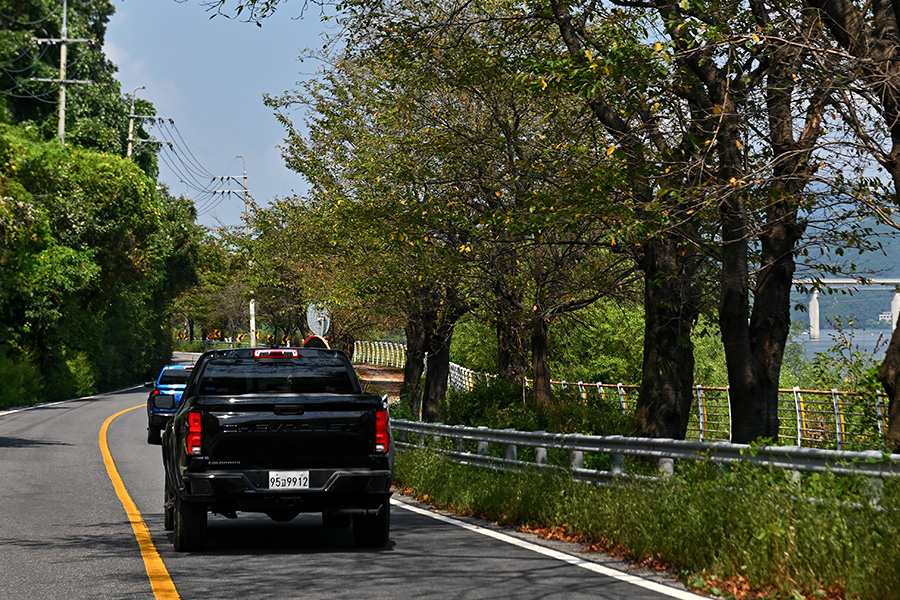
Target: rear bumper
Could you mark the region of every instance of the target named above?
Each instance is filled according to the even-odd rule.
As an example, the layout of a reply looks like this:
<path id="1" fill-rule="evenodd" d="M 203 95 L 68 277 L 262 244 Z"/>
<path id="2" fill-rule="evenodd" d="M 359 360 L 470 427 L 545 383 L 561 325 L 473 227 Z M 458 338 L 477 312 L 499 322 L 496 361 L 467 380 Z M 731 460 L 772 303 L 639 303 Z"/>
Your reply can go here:
<path id="1" fill-rule="evenodd" d="M 314 470 L 309 470 L 310 488 L 301 490 L 269 490 L 268 485 L 268 471 L 183 473 L 184 488 L 181 495 L 185 501 L 208 504 L 213 510 L 229 511 L 263 512 L 276 508 L 292 508 L 302 512 L 364 512 L 378 509 L 391 494 L 392 476 L 391 471 L 355 470 Z"/>

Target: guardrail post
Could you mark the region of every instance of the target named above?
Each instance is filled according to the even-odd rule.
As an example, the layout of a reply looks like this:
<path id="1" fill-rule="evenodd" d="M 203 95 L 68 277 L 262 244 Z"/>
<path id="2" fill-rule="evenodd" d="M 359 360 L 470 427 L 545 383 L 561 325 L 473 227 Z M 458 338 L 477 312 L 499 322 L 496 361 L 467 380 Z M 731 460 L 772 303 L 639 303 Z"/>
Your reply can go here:
<path id="1" fill-rule="evenodd" d="M 879 504 L 883 494 L 884 484 L 884 480 L 879 477 L 868 477 L 869 487 L 869 500 L 871 505 L 874 506 Z"/>
<path id="2" fill-rule="evenodd" d="M 404 443 L 408 443 L 409 440 L 408 431 L 402 429 L 399 433 L 399 437 L 401 442 Z"/>
<path id="3" fill-rule="evenodd" d="M 516 461 L 518 460 L 517 448 L 517 444 L 508 443 L 506 446 L 505 456 L 507 460 Z M 516 430 L 512 428 L 509 428 L 504 431 L 514 432 Z"/>
<path id="4" fill-rule="evenodd" d="M 625 456 L 621 454 L 610 454 L 611 464 L 611 472 L 615 478 L 615 476 L 620 476 L 625 474 Z"/>
<path id="5" fill-rule="evenodd" d="M 574 469 L 584 469 L 584 455 L 583 451 L 571 451 L 571 467 Z"/>
<path id="6" fill-rule="evenodd" d="M 483 440 L 479 440 L 477 444 L 477 454 L 482 455 L 487 455 L 489 452 L 489 442 Z M 485 426 L 479 426 L 478 429 L 483 429 L 487 430 L 488 428 Z"/>
<path id="7" fill-rule="evenodd" d="M 534 462 L 540 465 L 547 464 L 548 460 L 547 455 L 547 449 L 544 447 L 533 447 L 534 457 Z M 540 430 L 533 433 L 538 434 L 538 435 L 546 433 L 546 431 Z"/>
<path id="8" fill-rule="evenodd" d="M 669 477 L 674 475 L 674 459 L 670 458 L 662 457 L 658 459 L 658 469 L 660 474 L 664 477 Z"/>
<path id="9" fill-rule="evenodd" d="M 456 452 L 462 453 L 466 452 L 465 444 L 465 440 L 461 438 L 454 438 L 454 446 Z"/>

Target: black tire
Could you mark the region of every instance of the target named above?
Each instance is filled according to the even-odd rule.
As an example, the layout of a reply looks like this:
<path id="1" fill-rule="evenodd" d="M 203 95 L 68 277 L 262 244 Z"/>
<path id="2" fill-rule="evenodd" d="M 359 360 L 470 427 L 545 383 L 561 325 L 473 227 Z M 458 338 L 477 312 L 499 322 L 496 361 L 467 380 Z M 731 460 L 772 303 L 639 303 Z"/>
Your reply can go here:
<path id="1" fill-rule="evenodd" d="M 181 552 L 204 550 L 206 543 L 206 536 L 208 520 L 206 505 L 186 502 L 175 493 L 174 502 L 174 547 L 176 551 Z"/>
<path id="2" fill-rule="evenodd" d="M 389 538 L 390 520 L 390 507 L 389 500 L 385 499 L 380 510 L 376 514 L 358 515 L 353 515 L 353 531 L 354 541 L 357 546 L 373 548 L 376 547 L 383 547 L 387 542 Z"/>
<path id="3" fill-rule="evenodd" d="M 174 504 L 175 496 L 166 480 L 164 491 L 164 529 L 167 531 L 174 531 Z"/>
<path id="4" fill-rule="evenodd" d="M 352 517 L 348 514 L 338 514 L 327 512 L 322 512 L 322 518 L 323 524 L 325 528 L 334 529 L 340 529 L 348 527 L 351 525 Z"/>
<path id="5" fill-rule="evenodd" d="M 148 424 L 147 435 L 147 443 L 153 445 L 161 445 L 161 429 Z"/>

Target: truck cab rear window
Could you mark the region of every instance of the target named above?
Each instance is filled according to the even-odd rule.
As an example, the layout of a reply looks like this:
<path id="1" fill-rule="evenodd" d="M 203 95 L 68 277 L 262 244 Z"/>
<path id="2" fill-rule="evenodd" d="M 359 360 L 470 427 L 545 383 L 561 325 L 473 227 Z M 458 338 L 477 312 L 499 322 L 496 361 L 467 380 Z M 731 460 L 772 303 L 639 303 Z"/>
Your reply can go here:
<path id="1" fill-rule="evenodd" d="M 331 364 L 320 364 L 324 361 L 318 361 L 314 364 L 283 361 L 276 363 L 269 363 L 242 361 L 238 364 L 233 361 L 215 361 L 207 367 L 198 391 L 203 395 L 225 395 L 230 396 L 247 394 L 296 393 L 302 394 L 317 393 L 358 393 L 354 382 L 350 378 L 344 365 L 338 361 Z"/>

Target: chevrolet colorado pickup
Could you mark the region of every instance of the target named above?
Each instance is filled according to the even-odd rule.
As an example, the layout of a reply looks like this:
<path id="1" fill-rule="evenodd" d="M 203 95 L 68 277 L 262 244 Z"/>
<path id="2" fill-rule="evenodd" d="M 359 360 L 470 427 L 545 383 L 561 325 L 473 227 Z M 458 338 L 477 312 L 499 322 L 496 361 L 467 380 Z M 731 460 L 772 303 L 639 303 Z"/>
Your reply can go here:
<path id="1" fill-rule="evenodd" d="M 302 512 L 321 512 L 325 527 L 352 527 L 356 545 L 379 548 L 387 543 L 390 526 L 390 499 L 393 474 L 393 447 L 386 398 L 364 392 L 347 354 L 337 350 L 302 348 L 243 348 L 207 351 L 200 357 L 185 388 L 179 408 L 162 433 L 162 452 L 165 471 L 165 528 L 172 531 L 176 551 L 196 551 L 205 548 L 209 512 L 236 519 L 238 512 L 262 512 L 277 521 L 289 521 Z"/>

